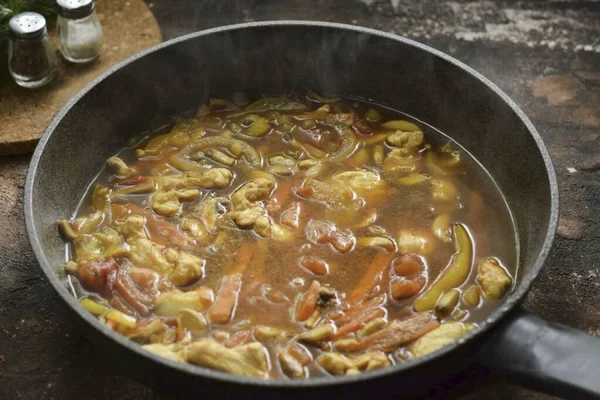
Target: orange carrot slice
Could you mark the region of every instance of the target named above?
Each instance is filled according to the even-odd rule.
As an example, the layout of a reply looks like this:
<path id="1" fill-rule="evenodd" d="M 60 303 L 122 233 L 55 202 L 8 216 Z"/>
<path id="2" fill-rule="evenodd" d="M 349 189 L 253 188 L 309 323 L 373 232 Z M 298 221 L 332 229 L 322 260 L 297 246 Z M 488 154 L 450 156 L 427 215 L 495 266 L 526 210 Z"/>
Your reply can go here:
<path id="1" fill-rule="evenodd" d="M 360 349 L 379 350 L 387 352 L 392 351 L 401 346 L 410 343 L 441 325 L 430 313 L 421 313 L 402 320 L 394 320 L 383 329 L 370 335 L 360 342 Z"/>
<path id="2" fill-rule="evenodd" d="M 250 262 L 254 253 L 256 249 L 256 245 L 252 243 L 244 242 L 237 252 L 236 257 L 236 263 L 233 267 L 232 272 L 234 274 L 242 274 Z"/>
<path id="3" fill-rule="evenodd" d="M 342 316 L 337 319 L 336 323 L 340 324 L 344 324 L 358 318 L 369 311 L 380 307 L 384 305 L 387 299 L 387 294 L 381 294 L 365 300 L 356 304 L 352 304 L 350 309 Z"/>
<path id="4" fill-rule="evenodd" d="M 384 252 L 379 252 L 373 259 L 371 264 L 366 273 L 365 273 L 356 287 L 351 293 L 348 299 L 348 304 L 354 304 L 364 299 L 377 284 L 381 275 L 389 265 L 394 253 Z"/>
<path id="5" fill-rule="evenodd" d="M 317 257 L 311 256 L 302 256 L 299 260 L 300 265 L 304 268 L 316 275 L 322 276 L 328 273 L 329 267 L 327 263 L 323 260 Z"/>
<path id="6" fill-rule="evenodd" d="M 313 280 L 310 285 L 306 292 L 305 292 L 296 312 L 296 321 L 302 322 L 308 319 L 316 309 L 318 298 L 318 293 L 320 288 L 320 284 L 317 280 Z"/>
<path id="7" fill-rule="evenodd" d="M 236 274 L 237 275 L 232 275 L 224 276 L 222 280 L 221 286 L 211 309 L 210 308 L 209 316 L 211 321 L 217 323 L 226 323 L 233 315 L 235 306 L 236 306 L 238 294 L 241 286 L 241 276 Z"/>
<path id="8" fill-rule="evenodd" d="M 375 318 L 381 317 L 386 313 L 380 308 L 375 309 L 367 310 L 361 314 L 355 319 L 340 327 L 336 332 L 333 337 L 335 339 L 340 338 L 356 331 L 363 327 L 365 324 Z"/>

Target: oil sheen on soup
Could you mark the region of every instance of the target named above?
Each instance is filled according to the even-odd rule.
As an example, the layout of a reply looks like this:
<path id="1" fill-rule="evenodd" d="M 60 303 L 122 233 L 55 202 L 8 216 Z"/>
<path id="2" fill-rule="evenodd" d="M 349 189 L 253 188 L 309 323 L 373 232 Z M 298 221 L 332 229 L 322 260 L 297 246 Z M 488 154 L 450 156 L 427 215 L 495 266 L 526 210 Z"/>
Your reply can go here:
<path id="1" fill-rule="evenodd" d="M 310 92 L 307 96 L 263 97 L 249 101 L 243 94 L 235 94 L 232 100 L 213 99 L 193 113 L 178 117 L 174 123 L 107 160 L 107 167 L 92 184 L 75 218 L 58 222 L 68 244 L 67 278 L 82 306 L 110 328 L 160 356 L 234 374 L 265 379 L 302 379 L 326 375 L 354 375 L 397 364 L 432 352 L 460 338 L 499 307 L 513 285 L 518 256 L 518 243 L 511 214 L 497 186 L 478 162 L 445 135 L 398 112 L 351 99 L 325 98 Z"/>

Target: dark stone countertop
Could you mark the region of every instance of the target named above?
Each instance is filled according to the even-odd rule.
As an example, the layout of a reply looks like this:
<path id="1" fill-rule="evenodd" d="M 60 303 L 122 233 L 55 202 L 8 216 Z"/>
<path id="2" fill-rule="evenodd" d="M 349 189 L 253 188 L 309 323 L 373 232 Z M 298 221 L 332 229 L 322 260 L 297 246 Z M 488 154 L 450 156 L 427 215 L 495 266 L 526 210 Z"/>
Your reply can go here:
<path id="1" fill-rule="evenodd" d="M 522 107 L 541 133 L 553 157 L 559 181 L 561 201 L 560 225 L 552 254 L 525 302 L 525 309 L 546 319 L 560 322 L 600 337 L 600 3 L 596 0 L 469 1 L 405 0 L 279 0 L 195 1 L 156 0 L 149 3 L 161 26 L 165 39 L 205 28 L 240 22 L 275 19 L 327 20 L 368 26 L 413 38 L 448 53 L 478 70 L 498 85 Z M 88 342 L 73 328 L 74 322 L 40 272 L 27 240 L 22 213 L 23 188 L 29 156 L 0 158 L 0 225 L 3 231 L 0 246 L 0 399 L 90 399 L 95 398 L 128 399 L 159 398 L 158 394 L 123 376 L 117 376 L 111 367 L 100 362 Z M 490 377 L 466 375 L 464 380 L 432 391 L 431 397 L 453 398 L 465 390 L 475 392 L 462 397 L 466 399 L 550 399 Z"/>

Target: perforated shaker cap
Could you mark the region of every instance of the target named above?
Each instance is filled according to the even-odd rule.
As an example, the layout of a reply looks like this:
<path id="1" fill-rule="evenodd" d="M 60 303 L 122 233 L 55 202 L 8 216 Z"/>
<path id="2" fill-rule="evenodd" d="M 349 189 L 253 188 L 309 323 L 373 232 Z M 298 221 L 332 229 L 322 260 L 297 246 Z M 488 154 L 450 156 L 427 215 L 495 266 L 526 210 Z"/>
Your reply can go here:
<path id="1" fill-rule="evenodd" d="M 71 19 L 78 19 L 86 17 L 94 11 L 95 7 L 93 0 L 57 0 L 60 15 L 66 18 Z"/>
<path id="2" fill-rule="evenodd" d="M 16 15 L 11 18 L 9 22 L 10 33 L 12 38 L 27 39 L 36 38 L 42 35 L 46 32 L 46 19 L 41 15 L 34 12 L 25 12 Z"/>

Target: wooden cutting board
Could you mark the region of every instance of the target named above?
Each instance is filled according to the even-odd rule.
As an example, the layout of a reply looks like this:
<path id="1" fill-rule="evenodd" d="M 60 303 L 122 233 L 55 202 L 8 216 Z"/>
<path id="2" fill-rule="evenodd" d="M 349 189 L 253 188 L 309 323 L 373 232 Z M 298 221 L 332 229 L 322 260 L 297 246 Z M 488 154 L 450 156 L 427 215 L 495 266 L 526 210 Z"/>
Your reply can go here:
<path id="1" fill-rule="evenodd" d="M 66 61 L 57 50 L 57 75 L 53 82 L 46 87 L 34 90 L 21 88 L 12 81 L 0 87 L 0 155 L 26 154 L 33 151 L 41 135 L 58 110 L 75 94 L 87 84 L 113 65 L 145 49 L 160 43 L 162 38 L 159 26 L 148 6 L 141 0 L 96 0 L 97 11 L 104 30 L 104 44 L 99 59 L 89 64 L 73 64 Z M 51 31 L 56 49 L 58 48 L 52 31 Z"/>

